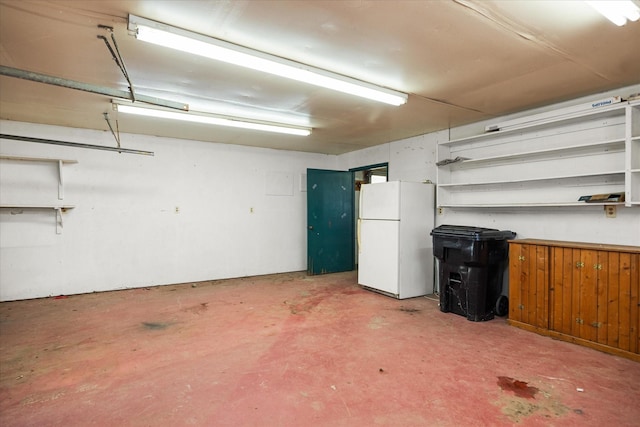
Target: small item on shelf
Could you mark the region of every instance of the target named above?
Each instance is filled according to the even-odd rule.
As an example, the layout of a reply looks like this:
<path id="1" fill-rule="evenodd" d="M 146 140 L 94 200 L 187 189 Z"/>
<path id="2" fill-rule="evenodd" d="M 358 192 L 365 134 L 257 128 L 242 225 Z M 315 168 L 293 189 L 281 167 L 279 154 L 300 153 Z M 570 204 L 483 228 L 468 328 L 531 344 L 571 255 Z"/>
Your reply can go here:
<path id="1" fill-rule="evenodd" d="M 458 156 L 457 158 L 451 159 L 452 158 L 442 160 L 436 163 L 436 166 L 442 166 L 454 163 L 461 162 L 465 160 L 469 160 L 469 158 Z"/>
<path id="2" fill-rule="evenodd" d="M 582 196 L 577 200 L 582 201 L 588 203 L 592 203 L 615 202 L 624 202 L 625 198 L 623 193 L 609 193 L 605 194 L 598 194 L 594 195 Z"/>

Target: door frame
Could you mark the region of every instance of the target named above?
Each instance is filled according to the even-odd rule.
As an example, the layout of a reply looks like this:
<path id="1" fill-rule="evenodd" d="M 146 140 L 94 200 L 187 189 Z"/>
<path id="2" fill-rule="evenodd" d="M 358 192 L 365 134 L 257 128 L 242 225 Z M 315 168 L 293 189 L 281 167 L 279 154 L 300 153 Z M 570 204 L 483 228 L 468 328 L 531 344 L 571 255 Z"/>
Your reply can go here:
<path id="1" fill-rule="evenodd" d="M 359 199 L 355 197 L 355 192 L 360 190 L 360 185 L 355 177 L 356 172 L 379 168 L 386 167 L 386 179 L 388 182 L 389 174 L 389 162 L 384 162 L 375 164 L 362 166 L 348 169 L 353 173 L 354 179 L 354 205 L 352 210 L 354 217 L 353 219 L 356 232 L 354 238 L 353 248 L 354 252 L 354 268 L 358 269 L 359 264 L 358 259 L 358 237 L 357 233 L 358 225 L 357 225 L 359 214 Z"/>
<path id="2" fill-rule="evenodd" d="M 378 169 L 384 167 L 386 167 L 386 179 L 388 182 L 389 172 L 389 163 L 387 162 L 382 162 L 384 163 L 380 163 L 369 165 L 354 168 L 350 168 L 349 171 L 354 173 L 354 180 L 355 178 L 355 172 L 364 171 L 372 169 Z M 359 187 L 357 182 L 354 183 L 354 188 L 359 191 Z M 354 211 L 355 213 L 355 208 Z"/>

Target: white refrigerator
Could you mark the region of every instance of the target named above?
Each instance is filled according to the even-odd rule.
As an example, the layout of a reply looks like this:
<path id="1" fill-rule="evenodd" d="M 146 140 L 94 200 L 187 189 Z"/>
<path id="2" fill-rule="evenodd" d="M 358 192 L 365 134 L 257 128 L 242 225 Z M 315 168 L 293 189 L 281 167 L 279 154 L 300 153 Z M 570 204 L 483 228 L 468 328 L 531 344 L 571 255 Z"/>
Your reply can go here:
<path id="1" fill-rule="evenodd" d="M 434 272 L 432 239 L 430 233 L 434 226 L 435 201 L 433 184 L 397 181 L 383 183 L 365 184 L 361 186 L 359 207 L 358 230 L 358 283 L 366 288 L 400 299 L 422 296 L 433 293 Z"/>

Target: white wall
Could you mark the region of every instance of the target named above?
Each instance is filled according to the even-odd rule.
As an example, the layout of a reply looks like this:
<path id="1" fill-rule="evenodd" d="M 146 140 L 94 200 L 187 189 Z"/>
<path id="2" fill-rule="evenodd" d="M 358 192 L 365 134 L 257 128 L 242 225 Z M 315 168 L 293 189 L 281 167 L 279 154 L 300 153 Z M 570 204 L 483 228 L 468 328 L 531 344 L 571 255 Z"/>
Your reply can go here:
<path id="1" fill-rule="evenodd" d="M 437 178 L 436 155 L 436 149 L 438 141 L 446 141 L 448 137 L 448 131 L 445 130 L 396 141 L 345 154 L 339 156 L 339 168 L 344 170 L 382 163 L 389 163 L 389 181 L 399 180 L 403 181 L 420 182 L 428 181 L 436 182 Z"/>
<path id="2" fill-rule="evenodd" d="M 155 151 L 154 158 L 13 141 L 0 140 L 0 154 L 78 159 L 79 163 L 65 166 L 65 203 L 78 206 L 65 214 L 63 234 L 56 234 L 54 211 L 0 210 L 0 300 L 9 300 L 274 273 L 306 269 L 306 193 L 299 189 L 307 168 L 346 169 L 389 162 L 389 180 L 437 181 L 436 152 L 438 142 L 482 132 L 485 122 L 396 141 L 338 156 L 281 151 L 136 135 L 122 135 L 123 147 Z M 606 218 L 602 207 L 587 206 L 579 208 L 448 209 L 436 216 L 436 224 L 460 224 L 514 230 L 519 237 L 633 245 L 640 245 L 640 208 L 618 208 L 617 218 Z M 2 160 L 0 202 L 57 203 L 56 168 L 51 164 L 10 165 Z M 111 133 L 1 121 L 2 133 L 114 146 Z M 585 98 L 599 99 L 610 94 L 640 92 L 638 86 Z"/>
<path id="3" fill-rule="evenodd" d="M 0 210 L 0 300 L 9 300 L 176 283 L 302 270 L 306 270 L 306 193 L 299 188 L 307 168 L 336 169 L 336 156 L 262 149 L 194 141 L 124 134 L 122 147 L 154 151 L 156 156 L 151 157 L 4 140 L 0 141 L 0 154 L 75 159 L 78 163 L 64 166 L 65 195 L 63 203 L 77 206 L 64 214 L 63 234 L 56 234 L 54 211 Z M 57 165 L 2 161 L 0 203 L 57 203 Z M 2 133 L 112 146 L 116 145 L 111 133 L 5 121 L 0 126 Z"/>

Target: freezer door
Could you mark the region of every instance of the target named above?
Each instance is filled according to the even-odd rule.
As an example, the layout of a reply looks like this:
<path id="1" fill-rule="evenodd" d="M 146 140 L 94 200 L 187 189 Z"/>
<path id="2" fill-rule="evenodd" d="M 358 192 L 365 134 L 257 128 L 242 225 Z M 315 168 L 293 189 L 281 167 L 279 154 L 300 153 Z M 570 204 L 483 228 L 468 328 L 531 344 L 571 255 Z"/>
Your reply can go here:
<path id="1" fill-rule="evenodd" d="M 358 272 L 358 284 L 396 295 L 399 295 L 399 236 L 400 222 L 385 220 L 360 220 L 360 246 Z"/>
<path id="2" fill-rule="evenodd" d="M 395 220 L 400 219 L 400 181 L 394 181 L 392 182 L 370 184 L 365 184 L 361 186 L 360 195 L 360 205 L 359 214 L 361 219 L 372 219 Z"/>

